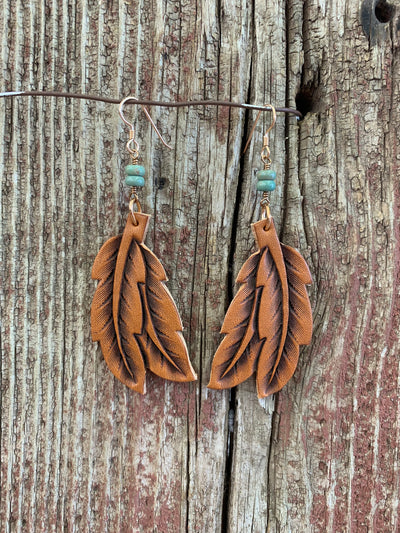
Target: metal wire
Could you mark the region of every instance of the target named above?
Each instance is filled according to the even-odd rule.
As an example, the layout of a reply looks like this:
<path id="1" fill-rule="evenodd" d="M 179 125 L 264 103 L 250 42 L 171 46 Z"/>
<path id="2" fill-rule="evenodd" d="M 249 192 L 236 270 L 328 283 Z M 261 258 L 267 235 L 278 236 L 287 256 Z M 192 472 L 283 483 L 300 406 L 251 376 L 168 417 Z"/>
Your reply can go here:
<path id="1" fill-rule="evenodd" d="M 128 105 L 141 105 L 166 107 L 211 106 L 221 106 L 241 108 L 262 111 L 269 110 L 265 106 L 234 102 L 213 100 L 192 101 L 169 102 L 150 100 L 146 100 L 139 99 L 127 102 Z M 102 96 L 81 94 L 77 93 L 69 93 L 54 91 L 12 91 L 0 93 L 0 98 L 16 97 L 23 96 L 51 97 L 62 98 L 71 98 L 105 102 L 105 103 L 120 104 L 123 99 L 108 98 Z M 286 113 L 295 115 L 299 119 L 303 118 L 301 112 L 293 108 L 281 107 L 275 107 L 276 112 Z"/>

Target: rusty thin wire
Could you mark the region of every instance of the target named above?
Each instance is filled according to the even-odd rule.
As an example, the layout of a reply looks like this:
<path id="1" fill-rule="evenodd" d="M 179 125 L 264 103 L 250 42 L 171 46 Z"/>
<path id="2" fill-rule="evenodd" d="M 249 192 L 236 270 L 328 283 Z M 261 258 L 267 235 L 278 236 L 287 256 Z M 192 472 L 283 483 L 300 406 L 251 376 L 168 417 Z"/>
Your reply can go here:
<path id="1" fill-rule="evenodd" d="M 262 111 L 268 110 L 265 106 L 234 102 L 213 100 L 195 101 L 166 102 L 162 101 L 147 100 L 138 99 L 138 100 L 127 102 L 128 105 L 145 105 L 150 106 L 173 107 L 200 106 L 222 106 L 240 108 Z M 82 99 L 114 104 L 120 104 L 123 99 L 108 98 L 102 96 L 81 94 L 77 93 L 69 93 L 54 91 L 12 91 L 0 93 L 0 98 L 23 96 L 54 97 L 61 98 L 71 98 Z M 293 114 L 300 119 L 304 118 L 301 112 L 293 108 L 281 107 L 275 107 L 277 112 Z"/>

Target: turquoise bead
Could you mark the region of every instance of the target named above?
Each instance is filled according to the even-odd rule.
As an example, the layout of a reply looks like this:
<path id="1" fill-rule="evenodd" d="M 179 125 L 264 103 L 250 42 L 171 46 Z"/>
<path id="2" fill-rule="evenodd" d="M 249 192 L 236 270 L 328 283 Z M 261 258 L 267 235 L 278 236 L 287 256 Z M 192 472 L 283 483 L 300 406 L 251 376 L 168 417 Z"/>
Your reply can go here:
<path id="1" fill-rule="evenodd" d="M 275 190 L 276 186 L 276 182 L 272 180 L 259 180 L 257 184 L 257 190 L 260 191 L 271 191 Z"/>
<path id="2" fill-rule="evenodd" d="M 127 186 L 136 187 L 143 187 L 145 183 L 145 181 L 143 177 L 138 175 L 127 175 L 125 178 L 125 183 Z"/>
<path id="3" fill-rule="evenodd" d="M 125 170 L 127 175 L 140 176 L 144 176 L 145 174 L 145 170 L 144 166 L 131 164 L 125 167 Z"/>
<path id="4" fill-rule="evenodd" d="M 266 169 L 257 172 L 257 179 L 260 180 L 275 180 L 276 178 L 276 171 L 270 169 Z"/>

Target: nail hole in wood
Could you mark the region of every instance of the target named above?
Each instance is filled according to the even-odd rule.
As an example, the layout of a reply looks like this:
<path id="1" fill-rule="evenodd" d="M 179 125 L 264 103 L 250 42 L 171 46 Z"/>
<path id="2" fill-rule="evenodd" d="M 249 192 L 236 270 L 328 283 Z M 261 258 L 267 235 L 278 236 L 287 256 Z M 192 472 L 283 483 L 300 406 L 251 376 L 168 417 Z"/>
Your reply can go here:
<path id="1" fill-rule="evenodd" d="M 395 11 L 395 6 L 390 4 L 385 0 L 378 0 L 378 1 L 375 6 L 375 15 L 378 21 L 382 23 L 388 23 L 393 18 Z"/>
<path id="2" fill-rule="evenodd" d="M 314 107 L 314 96 L 317 89 L 312 85 L 306 85 L 308 86 L 301 87 L 295 98 L 296 105 L 296 109 L 300 111 L 304 118 L 309 112 L 313 111 Z"/>
<path id="3" fill-rule="evenodd" d="M 162 190 L 166 185 L 166 179 L 162 178 L 155 178 L 155 184 L 157 188 L 157 189 Z"/>

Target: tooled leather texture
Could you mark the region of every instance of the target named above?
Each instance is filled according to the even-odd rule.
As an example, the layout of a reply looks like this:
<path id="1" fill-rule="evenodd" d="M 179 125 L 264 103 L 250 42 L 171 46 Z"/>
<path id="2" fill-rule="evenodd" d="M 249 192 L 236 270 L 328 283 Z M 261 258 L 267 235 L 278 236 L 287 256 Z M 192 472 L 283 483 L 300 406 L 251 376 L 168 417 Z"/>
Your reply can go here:
<path id="1" fill-rule="evenodd" d="M 221 331 L 225 336 L 218 348 L 213 360 L 209 388 L 224 389 L 233 387 L 244 381 L 256 372 L 257 393 L 260 398 L 268 396 L 280 390 L 291 378 L 297 366 L 299 355 L 299 346 L 310 344 L 312 334 L 312 315 L 310 303 L 305 285 L 311 283 L 311 277 L 307 264 L 298 251 L 280 243 L 272 218 L 253 223 L 252 227 L 259 249 L 245 263 L 239 273 L 237 280 L 241 285 L 227 312 Z"/>
<path id="2" fill-rule="evenodd" d="M 148 226 L 150 215 L 142 213 L 135 213 L 136 225 L 130 213 L 123 234 L 111 238 L 101 248 L 95 260 L 92 271 L 92 278 L 99 281 L 93 300 L 91 310 L 91 328 L 93 341 L 99 341 L 106 363 L 115 377 L 130 388 L 143 394 L 145 390 L 146 368 L 165 379 L 183 382 L 196 380 L 196 375 L 190 362 L 185 341 L 182 334 L 182 323 L 172 297 L 164 283 L 167 279 L 164 269 L 156 256 L 143 244 Z"/>

